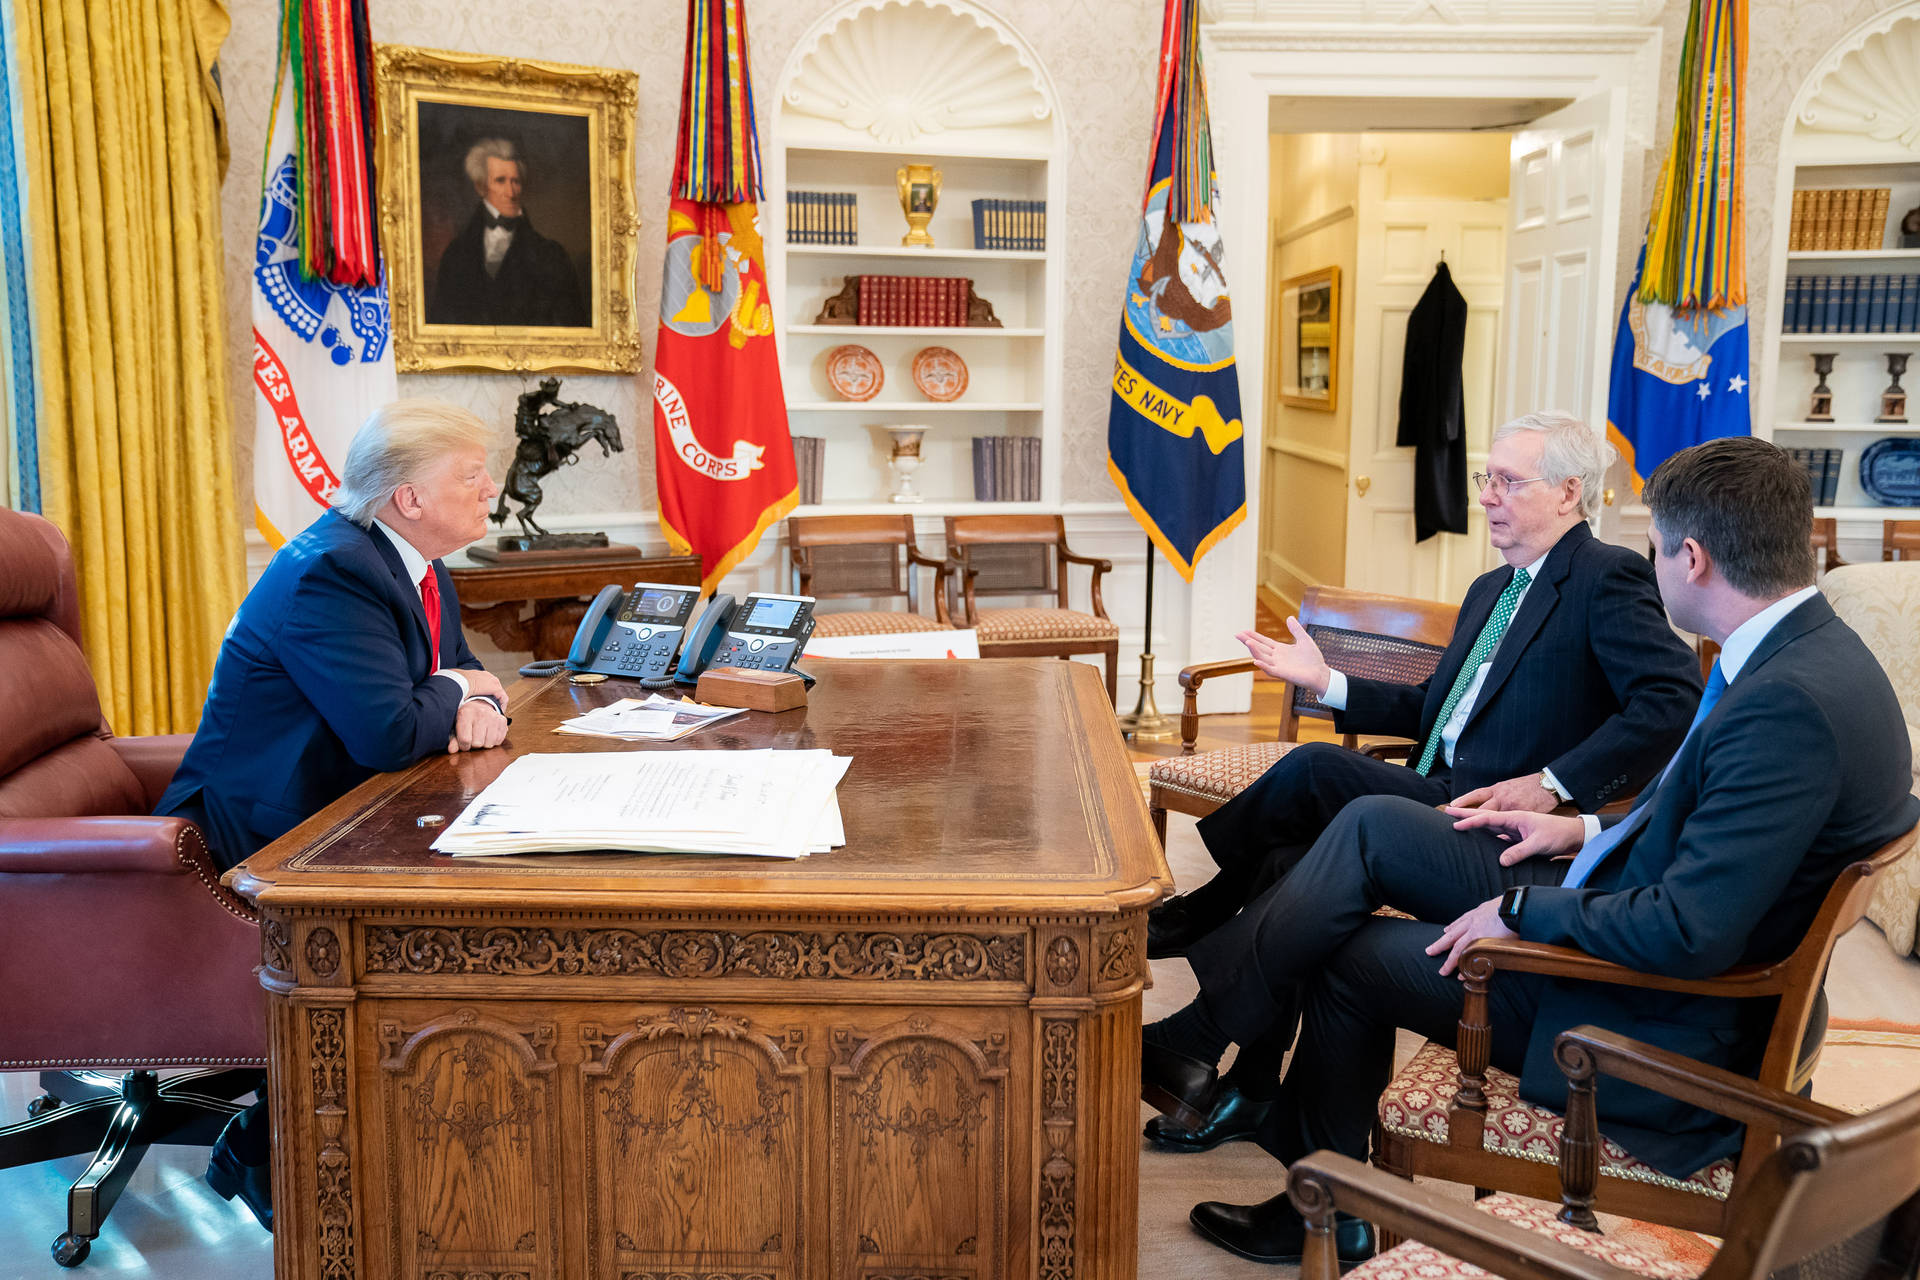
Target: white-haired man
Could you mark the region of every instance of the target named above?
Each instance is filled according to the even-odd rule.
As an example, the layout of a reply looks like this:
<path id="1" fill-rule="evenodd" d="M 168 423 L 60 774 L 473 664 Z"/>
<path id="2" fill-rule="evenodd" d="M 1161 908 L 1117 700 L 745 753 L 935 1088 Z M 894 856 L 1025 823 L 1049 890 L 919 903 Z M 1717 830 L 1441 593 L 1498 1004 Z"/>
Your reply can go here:
<path id="1" fill-rule="evenodd" d="M 439 559 L 486 535 L 490 504 L 499 491 L 486 470 L 487 426 L 466 410 L 430 400 L 401 400 L 375 411 L 352 440 L 333 508 L 280 549 L 238 610 L 222 644 L 198 731 L 156 812 L 191 819 L 201 828 L 216 865 L 230 868 L 377 772 L 399 770 L 430 754 L 494 747 L 506 738 L 506 694 L 498 679 L 483 670 L 464 641 L 453 583 Z M 234 1119 L 215 1148 L 207 1179 L 227 1199 L 238 1195 L 271 1230 L 266 1111 L 258 1104 Z"/>
<path id="2" fill-rule="evenodd" d="M 494 137 L 475 142 L 465 155 L 464 170 L 479 200 L 471 217 L 442 253 L 425 319 L 434 324 L 583 327 L 591 323 L 569 255 L 559 243 L 540 234 L 530 224 L 521 199 L 528 177 L 526 164 L 512 140 Z"/>
<path id="3" fill-rule="evenodd" d="M 1211 962 L 1224 925 L 1293 867 L 1345 807 L 1365 795 L 1403 796 L 1431 806 L 1446 803 L 1544 812 L 1568 802 L 1589 813 L 1639 790 L 1683 737 L 1702 690 L 1697 661 L 1667 623 L 1651 564 L 1643 556 L 1595 539 L 1586 522 L 1598 512 L 1608 451 L 1588 425 L 1564 413 L 1541 412 L 1515 419 L 1496 430 L 1484 473 L 1476 476 L 1491 542 L 1506 564 L 1474 581 L 1463 601 L 1453 636 L 1432 678 L 1417 686 L 1351 677 L 1331 669 L 1297 619 L 1289 619 L 1291 645 L 1248 631 L 1238 636 L 1266 674 L 1304 686 L 1333 708 L 1339 732 L 1411 738 L 1417 744 L 1406 766 L 1381 762 L 1331 744 L 1307 744 L 1287 754 L 1234 800 L 1200 822 L 1199 832 L 1221 870 L 1214 880 L 1157 908 L 1149 920 L 1149 956 L 1189 955 L 1197 970 Z M 1281 991 L 1268 1038 L 1246 1046 L 1203 1112 L 1167 1106 L 1185 1121 L 1154 1120 L 1147 1136 L 1163 1149 L 1198 1151 L 1230 1139 L 1258 1136 L 1268 1116 L 1282 1058 L 1293 1039 L 1298 1014 Z"/>

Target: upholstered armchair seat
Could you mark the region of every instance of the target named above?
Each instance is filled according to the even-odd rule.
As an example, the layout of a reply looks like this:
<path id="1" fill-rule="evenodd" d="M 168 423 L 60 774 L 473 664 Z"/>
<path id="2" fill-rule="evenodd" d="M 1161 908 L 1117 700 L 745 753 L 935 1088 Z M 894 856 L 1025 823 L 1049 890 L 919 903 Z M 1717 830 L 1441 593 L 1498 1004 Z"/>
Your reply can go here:
<path id="1" fill-rule="evenodd" d="M 1164 800 L 1174 797 L 1204 805 L 1207 813 L 1229 801 L 1300 744 L 1296 742 L 1262 742 L 1157 760 L 1149 768 L 1149 780 L 1155 794 Z M 1165 804 L 1185 812 L 1189 811 L 1186 805 Z"/>
<path id="2" fill-rule="evenodd" d="M 1607 1235 L 1585 1231 L 1560 1221 L 1558 1206 L 1507 1194 L 1497 1194 L 1475 1201 L 1474 1208 L 1504 1222 L 1552 1240 L 1602 1262 L 1654 1280 L 1694 1280 L 1698 1273 L 1688 1260 L 1656 1257 L 1619 1243 Z M 1379 1254 L 1345 1274 L 1345 1280 L 1480 1280 L 1491 1273 L 1417 1240 L 1409 1240 Z"/>
<path id="3" fill-rule="evenodd" d="M 978 609 L 977 637 L 984 643 L 1060 640 L 1118 640 L 1118 625 L 1108 618 L 1069 609 L 1046 608 Z"/>
<path id="4" fill-rule="evenodd" d="M 917 633 L 949 629 L 938 620 L 915 613 L 895 611 L 843 611 L 815 614 L 813 636 L 821 638 Z"/>

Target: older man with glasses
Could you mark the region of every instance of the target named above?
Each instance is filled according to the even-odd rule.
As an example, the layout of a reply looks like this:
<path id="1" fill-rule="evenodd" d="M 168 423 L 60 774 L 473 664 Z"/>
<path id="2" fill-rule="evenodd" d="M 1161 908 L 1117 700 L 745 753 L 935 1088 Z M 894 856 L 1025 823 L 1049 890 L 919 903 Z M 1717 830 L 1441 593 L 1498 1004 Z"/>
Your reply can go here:
<path id="1" fill-rule="evenodd" d="M 1199 832 L 1220 870 L 1213 880 L 1156 908 L 1149 921 L 1149 956 L 1193 955 L 1198 968 L 1216 931 L 1290 870 L 1346 805 L 1363 796 L 1402 796 L 1428 804 L 1545 812 L 1568 803 L 1587 813 L 1639 791 L 1684 735 L 1702 690 L 1697 661 L 1668 624 L 1651 564 L 1637 553 L 1599 541 L 1590 531 L 1610 450 L 1584 422 L 1563 413 L 1526 414 L 1497 428 L 1484 471 L 1474 475 L 1492 544 L 1506 564 L 1476 579 L 1464 597 L 1454 635 L 1433 676 L 1418 687 L 1348 676 L 1331 668 L 1297 618 L 1288 620 L 1292 644 L 1247 631 L 1238 635 L 1264 673 L 1306 687 L 1333 709 L 1338 732 L 1410 738 L 1418 745 L 1404 767 L 1322 742 L 1291 751 L 1236 798 L 1199 822 Z M 1298 1012 L 1281 992 L 1269 1035 L 1242 1047 L 1233 1068 L 1213 1089 L 1211 1063 L 1204 1086 L 1146 1097 L 1169 1115 L 1148 1124 L 1147 1137 L 1164 1150 L 1200 1151 L 1231 1139 L 1255 1136 L 1268 1115 L 1283 1056 L 1294 1038 Z"/>

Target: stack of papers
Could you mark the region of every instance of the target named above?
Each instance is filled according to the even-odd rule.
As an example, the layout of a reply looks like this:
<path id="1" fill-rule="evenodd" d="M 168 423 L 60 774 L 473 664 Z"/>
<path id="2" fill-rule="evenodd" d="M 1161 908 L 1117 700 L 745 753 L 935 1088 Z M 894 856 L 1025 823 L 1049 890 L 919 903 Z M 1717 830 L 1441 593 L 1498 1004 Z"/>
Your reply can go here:
<path id="1" fill-rule="evenodd" d="M 671 699 L 655 694 L 643 700 L 628 698 L 592 710 L 583 715 L 564 722 L 554 730 L 561 733 L 608 737 L 631 741 L 674 741 L 710 724 L 745 713 L 745 708 L 717 707 L 685 700 Z"/>
<path id="2" fill-rule="evenodd" d="M 628 851 L 732 854 L 793 859 L 826 852 L 846 842 L 835 789 L 852 761 L 825 750 L 684 750 L 675 752 L 540 754 L 517 757 L 433 843 L 432 849 L 458 857 L 538 852 Z"/>

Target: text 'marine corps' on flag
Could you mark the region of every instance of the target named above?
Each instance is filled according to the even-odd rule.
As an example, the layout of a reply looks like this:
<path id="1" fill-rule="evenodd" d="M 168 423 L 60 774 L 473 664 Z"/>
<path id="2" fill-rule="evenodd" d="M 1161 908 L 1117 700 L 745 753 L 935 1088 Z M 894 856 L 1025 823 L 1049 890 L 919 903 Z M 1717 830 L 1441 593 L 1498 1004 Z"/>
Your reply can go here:
<path id="1" fill-rule="evenodd" d="M 1159 549 L 1188 582 L 1199 560 L 1245 517 L 1244 444 L 1223 240 L 1212 207 L 1217 197 L 1197 36 L 1198 0 L 1168 0 L 1164 25 L 1152 160 L 1135 253 L 1129 270 L 1111 388 L 1108 470 L 1129 508 Z"/>
<path id="2" fill-rule="evenodd" d="M 364 0 L 337 0 L 325 6 L 337 21 L 302 23 L 301 0 L 285 0 L 252 280 L 253 368 L 256 397 L 254 468 L 255 523 L 276 550 L 329 508 L 352 436 L 368 415 L 398 394 L 384 266 L 371 236 L 371 131 L 360 109 L 370 102 L 359 72 L 371 62 Z M 332 181 L 314 181 L 319 170 L 332 175 Z"/>

